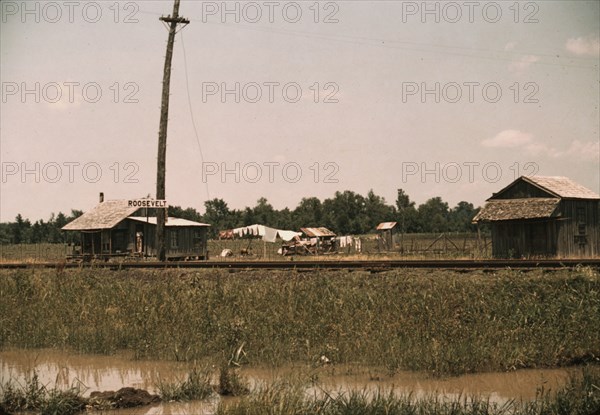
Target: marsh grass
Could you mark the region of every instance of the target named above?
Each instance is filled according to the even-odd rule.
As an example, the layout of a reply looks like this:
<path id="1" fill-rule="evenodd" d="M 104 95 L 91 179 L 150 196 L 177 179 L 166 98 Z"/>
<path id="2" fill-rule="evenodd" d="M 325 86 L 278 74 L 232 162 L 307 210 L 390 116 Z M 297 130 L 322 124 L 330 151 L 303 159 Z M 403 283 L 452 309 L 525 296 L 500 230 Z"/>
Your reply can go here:
<path id="1" fill-rule="evenodd" d="M 219 381 L 217 390 L 220 395 L 229 396 L 240 396 L 247 395 L 250 391 L 247 380 L 242 377 L 237 369 L 232 367 L 227 363 L 223 363 L 220 368 L 219 373 Z"/>
<path id="2" fill-rule="evenodd" d="M 221 404 L 215 414 L 220 415 L 302 415 L 306 414 L 319 415 L 423 415 L 428 414 L 451 415 L 595 415 L 600 413 L 600 368 L 585 368 L 580 374 L 572 376 L 568 385 L 554 394 L 541 388 L 534 401 L 508 401 L 504 403 L 496 403 L 482 397 L 468 397 L 446 398 L 438 396 L 429 396 L 417 398 L 410 394 L 397 395 L 391 391 L 379 390 L 375 391 L 357 390 L 336 394 L 322 393 L 309 396 L 301 383 L 291 383 L 279 380 L 267 385 L 263 385 L 249 396 L 231 404 Z"/>
<path id="3" fill-rule="evenodd" d="M 600 278 L 597 271 L 589 268 L 553 271 L 475 271 L 466 273 L 444 270 L 397 270 L 372 274 L 361 271 L 245 271 L 233 274 L 225 270 L 112 270 L 88 268 L 56 270 L 0 270 L 0 348 L 15 347 L 34 348 L 51 347 L 85 353 L 110 354 L 123 349 L 133 350 L 136 358 L 187 361 L 222 361 L 239 349 L 238 358 L 243 364 L 275 366 L 298 362 L 315 363 L 324 355 L 333 364 L 360 364 L 385 367 L 391 373 L 397 370 L 425 371 L 437 376 L 538 367 L 556 367 L 598 361 L 600 344 Z"/>
<path id="4" fill-rule="evenodd" d="M 66 390 L 55 388 L 50 389 L 40 383 L 37 373 L 34 371 L 31 376 L 27 377 L 23 385 L 15 381 L 10 381 L 0 385 L 0 409 L 7 413 L 20 412 L 34 412 L 43 415 L 68 415 L 77 413 L 84 409 L 86 404 L 87 400 L 82 397 L 82 392 L 80 385 L 72 386 Z"/>
<path id="5" fill-rule="evenodd" d="M 214 392 L 211 383 L 211 376 L 210 371 L 206 368 L 202 369 L 194 368 L 189 373 L 185 380 L 178 380 L 173 382 L 159 381 L 157 387 L 160 396 L 163 401 L 185 401 L 202 400 L 211 396 Z"/>

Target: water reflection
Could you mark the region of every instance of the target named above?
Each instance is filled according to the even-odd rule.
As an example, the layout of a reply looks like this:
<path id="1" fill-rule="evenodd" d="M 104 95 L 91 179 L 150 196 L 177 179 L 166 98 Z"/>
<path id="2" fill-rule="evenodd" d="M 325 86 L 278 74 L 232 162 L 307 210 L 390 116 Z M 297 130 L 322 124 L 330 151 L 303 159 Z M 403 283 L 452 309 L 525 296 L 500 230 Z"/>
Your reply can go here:
<path id="1" fill-rule="evenodd" d="M 304 379 L 312 379 L 317 386 L 308 389 L 308 394 L 319 394 L 324 390 L 333 393 L 355 390 L 375 391 L 379 389 L 392 390 L 400 394 L 412 393 L 416 397 L 434 394 L 448 398 L 478 396 L 500 403 L 510 400 L 529 400 L 534 398 L 539 387 L 555 391 L 566 383 L 569 373 L 567 369 L 520 370 L 516 372 L 473 374 L 441 379 L 432 378 L 423 373 L 413 372 L 398 372 L 392 375 L 383 369 L 332 365 L 313 369 L 305 366 L 277 368 L 243 368 L 241 373 L 253 386 L 279 378 L 300 377 Z M 191 363 L 134 360 L 130 353 L 120 353 L 112 356 L 75 354 L 56 350 L 37 349 L 33 350 L 8 350 L 0 352 L 0 381 L 3 383 L 11 379 L 21 382 L 35 369 L 41 382 L 49 387 L 67 388 L 80 383 L 85 386 L 85 397 L 95 390 L 117 390 L 125 386 L 145 389 L 152 393 L 157 393 L 156 386 L 160 380 L 169 381 L 185 378 L 191 367 Z M 116 415 L 168 415 L 213 414 L 221 399 L 216 397 L 209 401 L 186 403 L 164 403 L 152 406 L 125 410 L 95 412 Z"/>

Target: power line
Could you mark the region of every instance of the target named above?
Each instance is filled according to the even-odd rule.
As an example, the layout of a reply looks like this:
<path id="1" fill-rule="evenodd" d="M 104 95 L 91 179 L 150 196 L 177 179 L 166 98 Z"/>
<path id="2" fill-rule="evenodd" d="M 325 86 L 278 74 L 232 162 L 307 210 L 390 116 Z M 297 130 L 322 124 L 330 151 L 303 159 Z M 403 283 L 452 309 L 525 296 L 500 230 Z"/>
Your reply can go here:
<path id="1" fill-rule="evenodd" d="M 183 52 L 184 64 L 184 68 L 186 84 L 188 106 L 190 114 L 192 124 L 196 140 L 200 154 L 201 162 L 203 166 L 204 162 L 204 157 L 202 148 L 195 120 L 192 106 L 190 90 L 189 85 L 188 68 L 183 32 L 181 34 L 181 43 Z M 206 179 L 205 184 L 206 192 L 207 196 L 207 200 L 210 200 L 210 196 L 208 182 Z"/>
<path id="2" fill-rule="evenodd" d="M 439 54 L 464 57 L 468 58 L 519 63 L 519 58 L 530 56 L 560 59 L 559 55 L 550 53 L 530 52 L 526 51 L 522 52 L 469 47 L 406 41 L 350 35 L 330 34 L 315 33 L 269 27 L 262 27 L 240 23 L 230 23 L 206 22 L 199 18 L 192 18 L 191 20 L 204 24 L 224 26 L 235 29 L 277 34 L 288 36 L 300 37 L 366 46 L 409 51 L 414 52 Z M 590 69 L 597 69 L 598 65 L 584 65 L 588 62 L 596 63 L 598 59 L 569 56 L 570 63 L 534 61 L 529 63 L 533 65 L 541 65 Z M 506 56 L 485 56 L 467 53 L 485 52 L 492 54 L 501 54 Z M 435 48 L 433 50 L 426 48 Z"/>

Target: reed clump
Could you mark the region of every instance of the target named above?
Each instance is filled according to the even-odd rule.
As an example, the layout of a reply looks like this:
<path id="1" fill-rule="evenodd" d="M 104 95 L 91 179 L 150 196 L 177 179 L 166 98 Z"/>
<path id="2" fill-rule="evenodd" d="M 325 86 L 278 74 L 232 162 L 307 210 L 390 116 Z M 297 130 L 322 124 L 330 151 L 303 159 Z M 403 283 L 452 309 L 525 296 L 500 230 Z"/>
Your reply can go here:
<path id="1" fill-rule="evenodd" d="M 241 376 L 236 368 L 232 368 L 228 363 L 223 363 L 220 368 L 219 373 L 219 381 L 217 390 L 220 395 L 227 396 L 241 396 L 246 395 L 250 392 L 247 381 Z"/>
<path id="2" fill-rule="evenodd" d="M 14 381 L 10 381 L 0 385 L 0 413 L 29 412 L 39 413 L 42 415 L 67 415 L 79 413 L 85 408 L 87 400 L 82 397 L 82 390 L 77 386 L 73 386 L 65 390 L 54 388 L 50 389 L 41 383 L 35 371 L 26 379 L 24 385 Z"/>
<path id="3" fill-rule="evenodd" d="M 160 396 L 163 401 L 184 401 L 203 400 L 211 396 L 214 392 L 211 383 L 211 375 L 208 369 L 203 369 L 193 368 L 188 374 L 186 380 L 178 380 L 173 382 L 159 381 L 157 387 Z"/>
<path id="4" fill-rule="evenodd" d="M 444 270 L 397 270 L 373 274 L 362 271 L 246 271 L 233 273 L 223 270 L 113 270 L 85 268 L 58 270 L 0 270 L 0 348 L 15 347 L 36 348 L 49 347 L 73 350 L 77 352 L 110 354 L 123 349 L 133 350 L 137 358 L 189 361 L 222 361 L 234 355 L 243 364 L 276 366 L 294 362 L 315 363 L 324 357 L 333 365 L 341 363 L 384 366 L 391 372 L 401 369 L 423 371 L 436 375 L 512 370 L 522 368 L 567 366 L 599 361 L 600 350 L 600 277 L 594 269 L 522 272 L 513 270 L 460 272 Z"/>

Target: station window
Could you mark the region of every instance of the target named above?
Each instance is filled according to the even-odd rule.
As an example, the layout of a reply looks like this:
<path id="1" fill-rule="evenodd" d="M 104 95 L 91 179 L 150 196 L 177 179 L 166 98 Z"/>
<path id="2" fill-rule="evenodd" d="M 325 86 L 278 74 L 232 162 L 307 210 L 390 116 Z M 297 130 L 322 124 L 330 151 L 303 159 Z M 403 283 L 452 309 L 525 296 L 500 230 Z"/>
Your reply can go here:
<path id="1" fill-rule="evenodd" d="M 178 248 L 178 236 L 177 232 L 173 231 L 174 232 L 170 232 L 170 242 L 171 240 L 170 246 L 175 249 Z"/>

